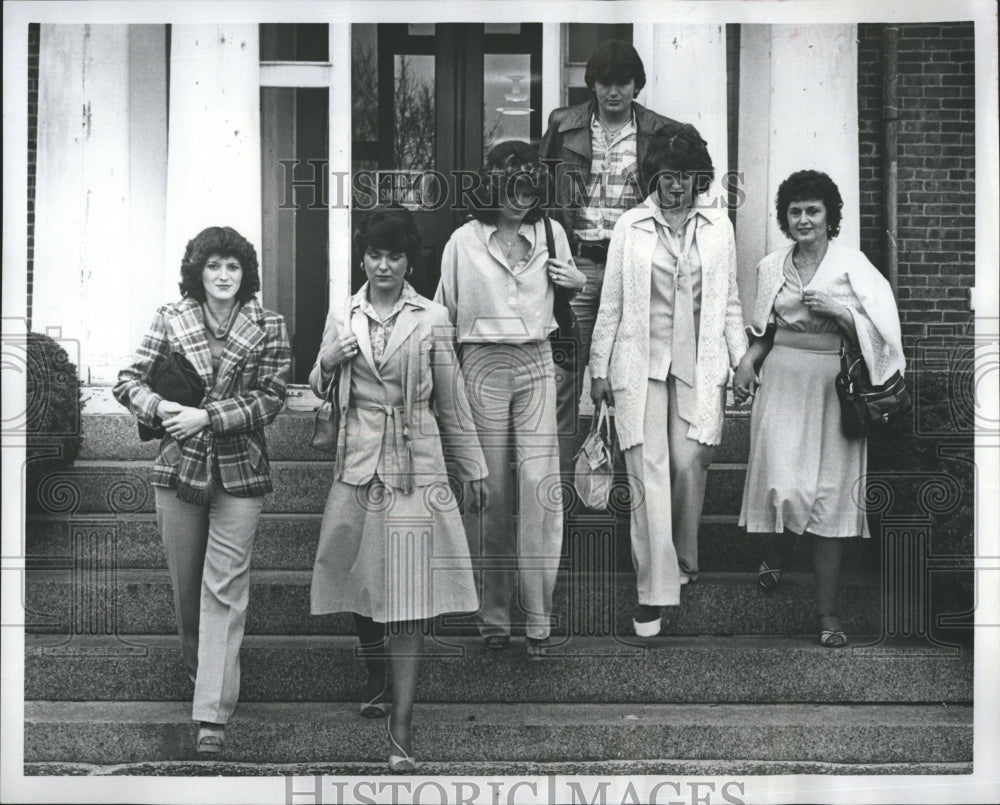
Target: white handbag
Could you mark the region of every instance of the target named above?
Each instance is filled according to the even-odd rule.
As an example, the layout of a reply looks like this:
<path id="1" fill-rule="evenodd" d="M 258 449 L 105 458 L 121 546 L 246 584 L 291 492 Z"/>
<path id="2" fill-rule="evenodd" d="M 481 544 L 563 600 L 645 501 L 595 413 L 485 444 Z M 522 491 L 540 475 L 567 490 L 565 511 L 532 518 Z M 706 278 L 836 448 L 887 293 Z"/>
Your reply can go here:
<path id="1" fill-rule="evenodd" d="M 602 401 L 598 415 L 594 419 L 591 430 L 577 454 L 575 461 L 574 487 L 583 505 L 589 508 L 601 510 L 608 508 L 614 472 L 612 442 L 610 421 L 607 404 Z"/>

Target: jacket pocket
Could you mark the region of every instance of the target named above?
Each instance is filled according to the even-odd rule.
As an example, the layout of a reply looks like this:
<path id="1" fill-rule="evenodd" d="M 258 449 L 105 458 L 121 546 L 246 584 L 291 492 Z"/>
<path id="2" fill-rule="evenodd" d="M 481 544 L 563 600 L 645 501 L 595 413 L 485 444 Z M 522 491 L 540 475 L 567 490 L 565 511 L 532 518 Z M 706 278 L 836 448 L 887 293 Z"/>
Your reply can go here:
<path id="1" fill-rule="evenodd" d="M 259 475 L 266 475 L 269 470 L 269 463 L 266 450 L 258 441 L 256 434 L 251 434 L 247 441 L 247 454 L 249 463 L 252 470 Z"/>
<path id="2" fill-rule="evenodd" d="M 159 465 L 173 468 L 179 464 L 182 454 L 181 447 L 177 440 L 169 436 L 162 441 L 156 463 Z"/>

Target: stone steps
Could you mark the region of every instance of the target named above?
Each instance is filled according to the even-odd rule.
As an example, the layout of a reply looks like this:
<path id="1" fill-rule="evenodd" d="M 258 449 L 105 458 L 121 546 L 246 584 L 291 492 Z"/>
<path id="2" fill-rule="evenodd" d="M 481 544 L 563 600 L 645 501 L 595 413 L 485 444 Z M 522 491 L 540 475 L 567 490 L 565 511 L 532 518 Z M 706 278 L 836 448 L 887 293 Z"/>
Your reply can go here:
<path id="1" fill-rule="evenodd" d="M 93 520 L 100 523 L 109 537 L 113 534 L 116 566 L 123 569 L 162 568 L 166 566 L 162 543 L 153 513 L 111 515 L 107 520 L 100 515 L 75 516 L 35 515 L 28 519 L 28 541 L 31 561 L 42 567 L 61 562 L 68 564 L 73 553 L 73 531 Z M 252 569 L 305 570 L 313 567 L 322 514 L 267 513 L 261 516 L 251 559 Z M 706 571 L 740 572 L 755 571 L 765 550 L 765 536 L 747 533 L 736 525 L 736 515 L 706 515 L 702 520 L 699 536 L 700 567 Z M 579 546 L 582 534 L 592 531 L 611 543 L 617 569 L 632 569 L 626 517 L 617 521 L 605 514 L 593 513 L 576 516 L 564 549 L 567 559 L 574 545 Z M 877 571 L 880 561 L 878 539 L 868 540 L 848 540 L 845 549 L 843 567 L 845 571 Z M 812 571 L 811 554 L 804 543 L 794 553 L 787 567 L 791 571 Z"/>
<path id="2" fill-rule="evenodd" d="M 477 637 L 427 638 L 418 698 L 427 703 L 696 703 L 855 703 L 966 704 L 973 700 L 972 652 L 917 644 L 880 643 L 873 637 L 857 637 L 843 650 L 826 649 L 811 635 L 787 637 L 662 637 L 649 640 L 575 637 L 557 641 L 545 660 L 528 661 L 522 640 L 514 640 L 505 651 L 488 650 Z M 25 652 L 25 698 L 30 700 L 103 701 L 190 701 L 194 690 L 183 667 L 177 638 L 165 636 L 77 637 L 67 642 L 36 634 L 27 638 Z M 357 639 L 345 636 L 247 636 L 241 651 L 241 702 L 355 702 L 364 684 L 364 664 L 356 655 Z"/>
<path id="3" fill-rule="evenodd" d="M 583 763 L 638 759 L 802 762 L 848 764 L 969 763 L 973 752 L 973 708 L 964 705 L 698 704 L 554 704 L 418 703 L 414 712 L 414 743 L 421 760 L 446 763 Z M 190 704 L 183 702 L 29 702 L 25 704 L 24 754 L 26 762 L 116 764 L 193 759 L 194 724 L 190 720 Z M 359 718 L 355 703 L 245 703 L 240 706 L 227 731 L 226 761 L 245 763 L 371 762 L 389 754 L 384 721 Z"/>
<path id="4" fill-rule="evenodd" d="M 25 594 L 28 632 L 68 635 L 76 633 L 173 634 L 175 630 L 171 584 L 167 570 L 123 570 L 101 574 L 91 582 L 75 581 L 71 570 L 27 571 Z M 812 574 L 786 573 L 779 589 L 769 595 L 756 587 L 755 574 L 727 573 L 702 573 L 696 582 L 682 588 L 681 606 L 664 608 L 663 633 L 679 635 L 813 634 L 815 627 Z M 635 582 L 632 573 L 601 573 L 562 573 L 554 590 L 553 629 L 556 634 L 633 636 L 631 618 L 636 602 Z M 309 594 L 311 571 L 252 571 L 247 624 L 247 634 L 353 634 L 353 622 L 347 613 L 325 616 L 310 616 Z M 880 590 L 874 575 L 844 574 L 840 593 L 842 621 L 851 634 L 881 634 L 883 607 Z M 476 634 L 471 615 L 450 615 L 441 620 L 441 634 Z M 512 616 L 518 633 L 516 611 Z"/>

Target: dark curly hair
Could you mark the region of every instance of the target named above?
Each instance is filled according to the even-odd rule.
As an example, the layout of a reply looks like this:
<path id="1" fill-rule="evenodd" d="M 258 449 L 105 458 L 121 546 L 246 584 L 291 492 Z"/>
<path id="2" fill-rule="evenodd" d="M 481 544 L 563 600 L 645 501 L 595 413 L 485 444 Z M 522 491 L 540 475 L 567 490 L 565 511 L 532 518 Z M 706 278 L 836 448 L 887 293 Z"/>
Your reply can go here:
<path id="1" fill-rule="evenodd" d="M 181 266 L 181 281 L 179 285 L 182 297 L 189 297 L 201 302 L 207 301 L 202 275 L 205 264 L 211 256 L 231 257 L 238 260 L 242 269 L 241 283 L 235 297 L 238 302 L 244 303 L 250 300 L 260 289 L 259 263 L 254 246 L 232 227 L 215 227 L 205 228 L 187 244 Z"/>
<path id="2" fill-rule="evenodd" d="M 652 136 L 643 159 L 642 168 L 643 175 L 650 177 L 646 193 L 654 193 L 661 174 L 669 172 L 690 173 L 695 177 L 695 194 L 705 192 L 709 187 L 714 177 L 714 167 L 705 142 L 695 127 L 689 124 L 680 124 L 659 129 Z"/>
<path id="3" fill-rule="evenodd" d="M 495 223 L 506 193 L 513 191 L 514 181 L 526 179 L 531 182 L 537 193 L 544 182 L 539 153 L 533 146 L 526 142 L 517 140 L 507 140 L 496 145 L 488 152 L 480 174 L 481 183 L 475 192 L 475 202 L 469 211 L 473 217 L 486 223 Z M 531 224 L 541 219 L 545 215 L 540 198 L 536 199 L 525 215 L 523 222 Z"/>
<path id="4" fill-rule="evenodd" d="M 387 207 L 377 206 L 363 215 L 354 230 L 352 238 L 354 248 L 361 257 L 368 248 L 386 249 L 395 252 L 405 252 L 408 262 L 408 268 L 413 269 L 419 256 L 422 240 L 414 218 L 409 209 L 402 207 Z"/>
<path id="5" fill-rule="evenodd" d="M 614 39 L 602 42 L 594 51 L 587 63 L 584 77 L 587 88 L 594 92 L 595 82 L 599 81 L 603 84 L 625 84 L 630 80 L 634 81 L 634 91 L 636 95 L 646 85 L 646 76 L 643 63 L 636 49 L 629 43 L 623 40 Z"/>
<path id="6" fill-rule="evenodd" d="M 827 220 L 827 235 L 831 240 L 839 234 L 842 217 L 843 201 L 836 183 L 825 173 L 813 170 L 802 170 L 792 174 L 780 184 L 776 199 L 776 209 L 779 226 L 787 237 L 792 238 L 787 219 L 787 211 L 791 203 L 813 200 L 821 200 L 826 208 Z"/>

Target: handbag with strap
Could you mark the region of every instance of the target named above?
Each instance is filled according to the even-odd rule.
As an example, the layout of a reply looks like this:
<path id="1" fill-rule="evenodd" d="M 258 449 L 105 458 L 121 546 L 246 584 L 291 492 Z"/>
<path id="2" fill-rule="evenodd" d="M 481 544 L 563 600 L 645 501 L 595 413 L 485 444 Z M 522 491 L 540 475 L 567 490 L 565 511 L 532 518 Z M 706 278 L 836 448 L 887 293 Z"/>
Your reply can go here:
<path id="1" fill-rule="evenodd" d="M 171 352 L 164 361 L 157 364 L 150 376 L 148 384 L 153 391 L 166 400 L 190 407 L 199 407 L 205 395 L 205 382 L 187 358 L 180 352 Z M 143 441 L 161 438 L 165 435 L 165 430 L 161 425 L 155 428 L 150 428 L 138 422 L 139 438 Z"/>
<path id="2" fill-rule="evenodd" d="M 581 335 L 578 321 L 570 303 L 570 292 L 557 285 L 554 290 L 554 298 L 553 311 L 558 327 L 549 337 L 551 343 L 554 363 L 561 368 L 575 370 L 580 348 Z M 549 257 L 556 260 L 556 252 L 551 219 L 546 215 L 543 220 Z"/>
<path id="3" fill-rule="evenodd" d="M 897 371 L 882 385 L 872 385 L 869 371 L 860 351 L 852 345 L 842 343 L 840 352 L 841 360 L 841 369 L 836 378 L 835 384 L 841 408 L 841 424 L 845 435 L 850 438 L 864 437 L 908 414 L 912 408 L 912 396 L 902 375 Z"/>
<path id="4" fill-rule="evenodd" d="M 339 387 L 342 375 L 343 364 L 338 364 L 334 369 L 333 377 L 323 401 L 316 413 L 314 418 L 313 431 L 310 444 L 314 449 L 331 452 L 335 452 L 338 445 L 340 420 Z M 353 298 L 348 297 L 345 315 L 345 334 L 350 334 L 350 322 Z"/>
<path id="5" fill-rule="evenodd" d="M 614 477 L 613 460 L 613 446 L 609 414 L 606 402 L 602 401 L 598 415 L 594 418 L 591 430 L 577 454 L 575 460 L 574 487 L 583 505 L 592 509 L 602 510 L 608 507 Z"/>
<path id="6" fill-rule="evenodd" d="M 329 386 L 327 393 L 314 418 L 313 431 L 310 444 L 314 449 L 325 451 L 335 451 L 337 447 L 340 419 L 339 395 L 338 393 L 341 374 L 341 366 L 335 367 L 333 379 Z"/>

